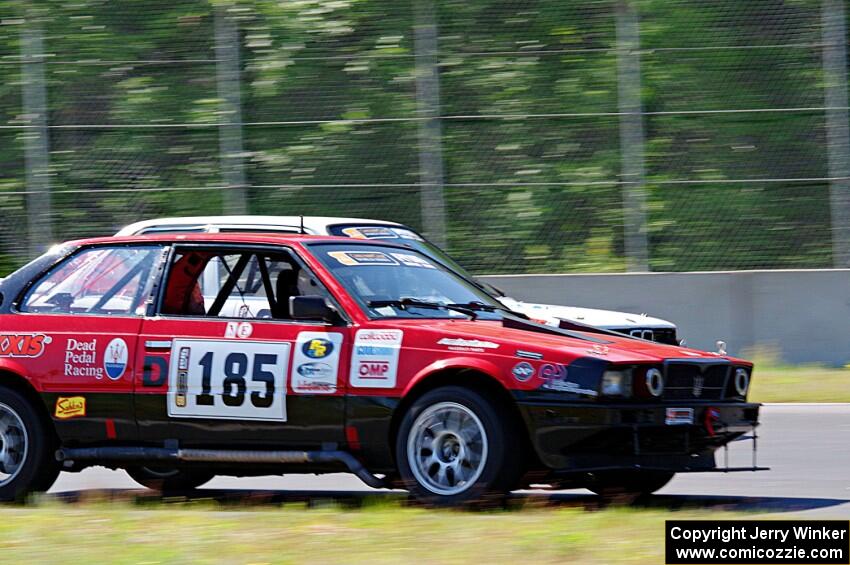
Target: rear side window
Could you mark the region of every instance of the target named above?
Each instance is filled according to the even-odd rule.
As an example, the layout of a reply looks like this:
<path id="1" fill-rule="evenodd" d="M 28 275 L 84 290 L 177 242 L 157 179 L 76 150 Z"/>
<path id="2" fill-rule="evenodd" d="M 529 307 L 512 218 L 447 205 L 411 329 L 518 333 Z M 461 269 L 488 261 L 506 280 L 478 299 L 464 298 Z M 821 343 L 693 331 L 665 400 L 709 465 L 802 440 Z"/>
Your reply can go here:
<path id="1" fill-rule="evenodd" d="M 150 295 L 156 272 L 157 263 L 162 254 L 162 246 L 141 246 L 101 247 L 82 249 L 52 269 L 33 285 L 21 304 L 20 311 L 32 313 L 61 314 L 125 315 L 140 316 L 145 314 L 147 299 Z"/>

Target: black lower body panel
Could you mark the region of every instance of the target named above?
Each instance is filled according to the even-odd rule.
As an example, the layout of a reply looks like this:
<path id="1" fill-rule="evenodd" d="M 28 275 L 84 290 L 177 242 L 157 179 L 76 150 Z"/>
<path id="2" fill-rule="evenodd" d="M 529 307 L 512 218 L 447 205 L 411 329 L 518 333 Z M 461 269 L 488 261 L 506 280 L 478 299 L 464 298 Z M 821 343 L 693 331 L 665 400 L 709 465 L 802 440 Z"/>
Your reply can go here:
<path id="1" fill-rule="evenodd" d="M 563 473 L 624 469 L 661 469 L 674 472 L 710 471 L 716 468 L 714 453 L 717 449 L 753 431 L 758 424 L 759 405 L 740 403 L 694 403 L 639 405 L 563 404 L 532 402 L 520 402 L 519 407 L 528 428 L 531 442 L 538 457 L 546 468 Z M 667 423 L 667 408 L 693 410 L 693 423 Z"/>

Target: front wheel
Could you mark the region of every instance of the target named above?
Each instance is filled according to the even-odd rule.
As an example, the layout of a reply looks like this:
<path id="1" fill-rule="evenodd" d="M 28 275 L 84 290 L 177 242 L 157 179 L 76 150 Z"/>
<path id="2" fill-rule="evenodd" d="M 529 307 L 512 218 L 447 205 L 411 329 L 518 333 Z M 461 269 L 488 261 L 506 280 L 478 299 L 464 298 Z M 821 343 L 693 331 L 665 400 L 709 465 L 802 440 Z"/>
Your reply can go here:
<path id="1" fill-rule="evenodd" d="M 29 493 L 49 490 L 59 474 L 59 467 L 54 456 L 55 443 L 43 420 L 28 400 L 14 390 L 0 387 L 0 501 L 23 501 Z"/>
<path id="2" fill-rule="evenodd" d="M 636 498 L 647 496 L 659 490 L 672 480 L 675 474 L 671 472 L 633 470 L 635 471 L 624 471 L 601 473 L 596 476 L 594 482 L 587 486 L 588 489 L 597 494 L 606 498 L 615 498 L 619 497 Z"/>
<path id="3" fill-rule="evenodd" d="M 497 410 L 498 403 L 477 391 L 455 386 L 447 386 L 430 391 L 414 402 L 402 420 L 396 443 L 396 456 L 402 482 L 414 497 L 427 504 L 442 506 L 469 503 L 492 503 L 501 501 L 516 483 L 520 474 L 522 462 L 522 451 L 515 420 L 507 410 Z"/>
<path id="4" fill-rule="evenodd" d="M 215 476 L 211 473 L 195 470 L 152 467 L 141 466 L 128 468 L 126 470 L 130 477 L 138 483 L 150 489 L 166 493 L 179 493 L 191 491 L 210 481 Z"/>

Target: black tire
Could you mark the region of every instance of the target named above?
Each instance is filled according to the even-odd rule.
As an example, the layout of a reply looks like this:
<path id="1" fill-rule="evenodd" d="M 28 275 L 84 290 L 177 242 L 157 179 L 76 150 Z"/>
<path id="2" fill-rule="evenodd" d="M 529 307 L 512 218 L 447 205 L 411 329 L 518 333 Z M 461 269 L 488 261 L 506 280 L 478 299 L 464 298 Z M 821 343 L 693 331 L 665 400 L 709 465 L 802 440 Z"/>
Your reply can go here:
<path id="1" fill-rule="evenodd" d="M 457 386 L 446 386 L 428 392 L 412 404 L 401 420 L 395 447 L 398 469 L 403 485 L 419 501 L 430 506 L 479 505 L 494 505 L 503 503 L 506 494 L 517 485 L 524 463 L 524 446 L 519 433 L 519 424 L 506 407 L 483 393 Z M 462 440 L 455 451 L 454 444 L 434 450 L 416 447 L 416 438 L 442 437 L 441 447 L 451 440 L 447 421 L 435 421 L 435 425 L 428 426 L 428 417 L 440 418 L 441 410 L 456 410 L 464 424 L 463 433 L 455 434 L 454 441 Z M 445 465 L 455 465 L 468 480 L 458 480 L 453 470 L 451 477 Z M 438 477 L 443 477 L 449 482 L 456 480 L 455 486 L 446 485 L 447 492 L 439 492 Z M 471 465 L 464 465 L 460 458 L 475 451 L 483 456 L 470 459 L 466 463 L 479 461 Z M 429 467 L 427 461 L 416 463 L 422 458 L 445 457 L 449 458 L 436 461 Z M 484 433 L 476 437 L 475 432 L 480 426 Z M 433 473 L 425 469 L 436 469 Z"/>
<path id="2" fill-rule="evenodd" d="M 48 490 L 56 480 L 60 469 L 55 457 L 55 451 L 57 446 L 55 436 L 43 417 L 26 397 L 14 390 L 0 386 L 0 417 L 5 422 L 6 435 L 0 435 L 0 451 L 3 455 L 0 460 L 8 453 L 12 456 L 13 465 L 8 469 L 0 462 L 0 502 L 23 502 L 29 494 Z M 21 448 L 21 441 L 25 442 L 25 448 Z"/>
<path id="3" fill-rule="evenodd" d="M 622 471 L 603 473 L 598 474 L 593 482 L 586 487 L 601 497 L 612 499 L 622 498 L 627 499 L 636 499 L 648 496 L 664 487 L 674 477 L 675 473 L 669 472 L 634 470 L 636 471 Z"/>
<path id="4" fill-rule="evenodd" d="M 215 475 L 211 473 L 199 470 L 140 466 L 127 468 L 127 472 L 134 481 L 147 488 L 164 493 L 179 493 L 190 492 L 210 481 Z"/>

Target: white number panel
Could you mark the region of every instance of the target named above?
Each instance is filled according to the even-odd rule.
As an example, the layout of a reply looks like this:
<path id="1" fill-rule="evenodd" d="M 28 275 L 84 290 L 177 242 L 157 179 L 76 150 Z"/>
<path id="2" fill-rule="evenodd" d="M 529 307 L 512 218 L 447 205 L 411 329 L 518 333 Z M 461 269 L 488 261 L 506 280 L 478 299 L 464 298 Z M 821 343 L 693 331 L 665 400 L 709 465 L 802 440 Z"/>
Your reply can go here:
<path id="1" fill-rule="evenodd" d="M 283 342 L 256 342 L 225 340 L 196 340 L 186 339 L 173 341 L 169 372 L 168 411 L 169 417 L 280 421 L 286 422 L 286 381 L 291 344 Z"/>

